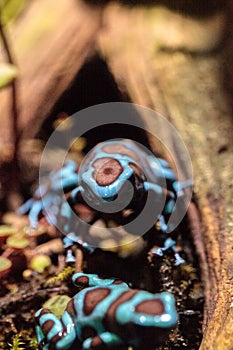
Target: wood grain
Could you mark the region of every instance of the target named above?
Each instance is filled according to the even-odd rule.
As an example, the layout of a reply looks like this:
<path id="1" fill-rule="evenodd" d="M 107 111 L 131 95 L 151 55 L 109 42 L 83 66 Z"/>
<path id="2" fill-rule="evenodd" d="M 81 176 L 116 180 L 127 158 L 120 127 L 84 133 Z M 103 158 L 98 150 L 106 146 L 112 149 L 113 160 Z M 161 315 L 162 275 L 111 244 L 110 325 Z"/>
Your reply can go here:
<path id="1" fill-rule="evenodd" d="M 101 26 L 101 19 L 102 7 L 91 7 L 80 1 L 70 0 L 62 0 L 58 1 L 52 0 L 42 0 L 40 1 L 33 1 L 25 10 L 20 18 L 14 24 L 9 26 L 8 33 L 20 71 L 20 109 L 19 128 L 24 137 L 33 138 L 41 125 L 50 112 L 57 100 L 68 87 L 81 67 L 85 60 L 94 48 L 95 39 L 98 31 Z M 7 89 L 0 91 L 1 120 L 2 126 L 0 133 L 0 139 L 2 143 L 11 142 L 8 102 L 9 95 Z"/>
<path id="2" fill-rule="evenodd" d="M 223 52 L 219 50 L 212 52 L 206 42 L 206 51 L 203 51 L 203 41 L 199 37 L 201 44 L 198 49 L 197 41 L 195 48 L 190 46 L 182 47 L 178 41 L 169 46 L 163 45 L 164 41 L 158 41 L 158 34 L 156 30 L 156 11 L 138 7 L 131 9 L 113 4 L 106 9 L 104 18 L 105 28 L 99 38 L 100 50 L 106 59 L 113 74 L 119 86 L 128 93 L 133 102 L 155 109 L 172 122 L 180 133 L 191 155 L 194 172 L 195 185 L 194 190 L 198 211 L 192 203 L 188 213 L 190 219 L 193 238 L 199 259 L 205 291 L 205 316 L 203 328 L 204 335 L 200 350 L 231 350 L 233 342 L 233 308 L 232 304 L 233 292 L 233 222 L 233 207 L 232 203 L 233 189 L 231 170 L 232 166 L 233 134 L 232 116 L 226 93 L 223 86 L 223 80 L 224 74 L 222 62 Z M 185 37 L 185 31 L 189 35 L 188 26 L 183 28 Z"/>

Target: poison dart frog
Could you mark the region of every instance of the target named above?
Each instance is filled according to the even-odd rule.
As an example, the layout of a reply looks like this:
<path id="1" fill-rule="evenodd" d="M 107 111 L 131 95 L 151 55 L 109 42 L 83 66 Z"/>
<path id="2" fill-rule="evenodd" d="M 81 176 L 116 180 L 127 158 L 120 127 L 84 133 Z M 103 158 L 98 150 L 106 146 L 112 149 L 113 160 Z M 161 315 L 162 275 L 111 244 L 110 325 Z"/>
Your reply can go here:
<path id="1" fill-rule="evenodd" d="M 92 211 L 92 217 L 86 221 L 91 225 L 103 215 L 110 210 L 110 215 L 114 215 L 114 212 L 124 212 L 123 208 L 126 202 L 126 208 L 132 211 L 127 219 L 135 219 L 147 201 L 147 196 L 152 193 L 153 197 L 151 212 L 154 212 L 157 207 L 162 207 L 152 224 L 158 223 L 163 243 L 163 247 L 153 251 L 154 254 L 162 255 L 165 250 L 170 249 L 174 251 L 176 265 L 184 262 L 176 250 L 176 242 L 167 233 L 169 215 L 174 211 L 177 197 L 184 195 L 183 189 L 192 185 L 192 181 L 178 182 L 175 173 L 164 159 L 158 158 L 134 141 L 127 139 L 118 139 L 103 142 L 96 145 L 86 156 L 79 167 L 73 160 L 67 160 L 60 170 L 52 171 L 35 192 L 34 196 L 21 207 L 18 212 L 22 214 L 29 212 L 30 225 L 35 228 L 42 213 L 52 225 L 58 225 L 60 230 L 67 236 L 64 241 L 67 248 L 75 242 L 81 245 L 90 251 L 95 249 L 84 239 L 76 233 L 81 231 L 82 223 L 77 227 L 78 218 L 72 214 L 78 204 L 83 204 Z M 124 213 L 120 219 L 126 220 Z M 142 235 L 147 232 L 138 232 Z M 154 213 L 148 213 L 150 217 Z"/>
<path id="2" fill-rule="evenodd" d="M 171 329 L 175 327 L 178 319 L 173 295 L 168 292 L 163 292 L 158 294 L 154 294 L 143 290 L 130 289 L 127 284 L 119 280 L 113 279 L 102 279 L 96 274 L 75 273 L 72 278 L 75 285 L 85 287 L 69 301 L 61 319 L 59 319 L 47 309 L 40 309 L 35 313 L 37 338 L 40 349 L 46 350 L 50 349 L 63 350 L 69 349 L 77 339 L 82 343 L 82 349 L 103 349 L 110 348 L 117 345 L 127 345 L 135 348 L 139 348 L 143 345 L 144 348 L 150 348 L 163 342 L 167 337 Z"/>

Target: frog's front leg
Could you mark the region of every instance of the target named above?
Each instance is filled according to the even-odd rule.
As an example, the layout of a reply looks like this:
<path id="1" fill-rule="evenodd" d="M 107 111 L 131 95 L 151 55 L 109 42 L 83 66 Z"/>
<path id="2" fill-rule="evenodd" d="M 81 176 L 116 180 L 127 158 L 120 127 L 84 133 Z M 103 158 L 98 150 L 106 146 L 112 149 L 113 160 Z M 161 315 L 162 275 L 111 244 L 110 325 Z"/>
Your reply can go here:
<path id="1" fill-rule="evenodd" d="M 120 337 L 113 333 L 107 332 L 105 332 L 92 338 L 87 338 L 83 343 L 83 350 L 103 350 L 107 348 L 108 347 L 110 347 L 122 344 L 123 343 Z"/>
<path id="2" fill-rule="evenodd" d="M 72 205 L 78 203 L 78 201 L 74 202 L 73 199 L 73 197 L 72 196 L 69 200 L 70 204 L 66 201 L 64 201 L 61 205 L 61 207 L 59 215 L 59 219 L 63 221 L 64 222 L 63 226 L 63 230 L 67 233 L 71 232 L 70 231 L 70 227 L 72 226 L 72 220 L 73 216 Z M 82 191 L 82 187 L 80 185 L 71 192 L 71 196 L 72 194 L 73 193 L 77 194 L 80 193 Z"/>
<path id="3" fill-rule="evenodd" d="M 76 187 L 79 181 L 78 168 L 77 164 L 73 161 L 71 160 L 67 160 L 64 165 L 60 170 L 56 171 L 52 171 L 49 176 L 50 179 L 52 184 L 52 189 L 56 191 L 62 190 L 66 193 Z"/>
<path id="4" fill-rule="evenodd" d="M 61 320 L 60 320 L 52 313 L 47 309 L 42 308 L 36 312 L 35 317 L 36 322 L 37 326 L 36 327 L 36 331 L 39 347 L 40 349 L 45 350 L 50 349 L 50 346 L 57 350 L 65 350 L 70 348 L 76 338 L 76 334 L 75 330 L 74 323 L 69 313 L 66 310 L 63 314 Z"/>
<path id="5" fill-rule="evenodd" d="M 105 279 L 101 278 L 99 275 L 95 274 L 75 273 L 72 278 L 73 282 L 76 286 L 86 287 L 92 287 L 97 286 L 102 287 L 110 285 L 118 285 L 119 287 L 123 287 L 127 289 L 129 288 L 127 284 L 124 282 L 118 279 L 111 278 Z"/>
<path id="6" fill-rule="evenodd" d="M 190 187 L 191 189 L 194 184 L 194 183 L 193 179 L 189 179 L 187 180 L 182 182 L 178 181 L 174 181 L 173 186 L 174 190 L 175 190 L 178 197 L 182 196 L 184 195 L 184 191 L 183 190 Z"/>
<path id="7" fill-rule="evenodd" d="M 171 214 L 173 211 L 175 207 L 175 194 L 172 192 L 162 188 L 162 187 L 156 184 L 145 182 L 144 186 L 147 191 L 151 190 L 155 192 L 156 195 L 160 196 L 165 195 L 166 197 L 166 202 L 163 211 L 164 214 Z M 171 249 L 173 250 L 175 259 L 175 265 L 179 265 L 185 262 L 184 260 L 179 254 L 176 247 L 176 242 L 170 238 L 168 237 L 165 241 L 163 247 L 155 250 L 154 249 L 152 253 L 156 255 L 163 256 L 164 252 L 165 251 Z M 167 232 L 168 225 L 167 224 L 165 218 L 163 214 L 158 215 L 158 220 L 160 224 L 160 230 L 165 233 Z"/>
<path id="8" fill-rule="evenodd" d="M 170 214 L 173 212 L 175 205 L 175 194 L 171 191 L 167 190 L 167 189 L 160 186 L 160 185 L 148 182 L 145 182 L 144 185 L 145 192 L 152 191 L 155 193 L 157 202 L 161 199 L 162 200 L 166 200 L 165 205 L 163 210 L 164 214 Z M 159 223 L 160 221 L 162 231 L 166 233 L 167 227 L 163 215 L 158 216 Z"/>
<path id="9" fill-rule="evenodd" d="M 175 197 L 174 193 L 170 191 L 165 188 L 164 188 L 157 184 L 149 182 L 144 182 L 144 188 L 146 192 L 151 191 L 152 191 L 156 194 L 158 198 L 165 196 L 168 198 L 172 199 L 176 198 Z"/>
<path id="10" fill-rule="evenodd" d="M 61 226 L 63 232 L 64 232 L 66 236 L 63 240 L 64 247 L 66 250 L 66 262 L 70 263 L 71 262 L 75 262 L 75 258 L 72 253 L 72 247 L 75 243 L 79 245 L 90 253 L 92 253 L 93 252 L 95 248 L 90 245 L 86 242 L 81 239 L 76 233 L 75 224 L 77 224 L 78 218 L 74 214 L 71 205 L 66 201 L 62 203 L 60 211 L 58 218 L 58 225 Z M 82 219 L 79 224 L 79 230 L 82 230 L 82 227 L 85 231 L 87 227 L 87 225 L 83 224 Z M 76 191 L 79 191 L 78 187 Z M 90 226 L 91 222 L 89 222 Z"/>
<path id="11" fill-rule="evenodd" d="M 29 219 L 31 227 L 37 227 L 40 214 L 44 214 L 46 218 L 51 224 L 56 225 L 56 218 L 58 214 L 59 207 L 63 200 L 64 194 L 73 189 L 77 186 L 79 179 L 78 173 L 77 172 L 78 168 L 76 163 L 68 159 L 63 168 L 57 171 L 53 171 L 47 176 L 41 179 L 41 183 L 34 193 L 33 197 L 30 199 L 17 210 L 18 214 L 22 215 L 29 212 Z"/>
<path id="12" fill-rule="evenodd" d="M 177 196 L 182 196 L 184 195 L 184 191 L 183 191 L 185 188 L 192 187 L 194 183 L 192 178 L 185 181 L 178 181 L 175 172 L 169 167 L 169 163 L 163 159 L 157 157 L 155 162 L 155 158 L 150 156 L 149 158 L 151 167 L 156 176 L 160 178 L 164 178 L 172 182 L 172 186 L 175 191 Z"/>
<path id="13" fill-rule="evenodd" d="M 34 228 L 36 228 L 38 224 L 38 219 L 40 214 L 43 210 L 43 203 L 41 199 L 45 191 L 44 188 L 46 187 L 45 185 L 38 188 L 37 189 L 34 194 L 34 197 L 28 200 L 22 205 L 17 209 L 17 214 L 21 215 L 25 215 L 28 211 L 29 213 L 29 217 L 30 225 Z"/>
<path id="14" fill-rule="evenodd" d="M 169 163 L 163 159 L 161 158 L 156 158 L 153 156 L 148 156 L 151 168 L 155 174 L 157 176 L 155 177 L 164 178 L 165 176 L 165 179 L 173 181 L 174 180 L 176 180 L 176 176 L 173 170 L 169 167 Z"/>

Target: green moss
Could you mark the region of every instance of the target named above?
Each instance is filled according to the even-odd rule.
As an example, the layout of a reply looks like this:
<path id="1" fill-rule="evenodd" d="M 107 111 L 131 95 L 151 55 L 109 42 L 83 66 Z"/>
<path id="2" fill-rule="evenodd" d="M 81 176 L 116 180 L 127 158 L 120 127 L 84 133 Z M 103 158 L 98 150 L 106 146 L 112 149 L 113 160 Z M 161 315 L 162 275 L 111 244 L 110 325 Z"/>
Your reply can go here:
<path id="1" fill-rule="evenodd" d="M 13 339 L 12 343 L 10 343 L 8 344 L 10 349 L 11 350 L 24 350 L 25 348 L 24 343 L 21 339 L 21 335 L 15 335 Z"/>
<path id="2" fill-rule="evenodd" d="M 35 337 L 31 339 L 29 345 L 32 350 L 38 350 L 38 345 L 36 337 Z"/>
<path id="3" fill-rule="evenodd" d="M 42 307 L 49 309 L 53 314 L 59 318 L 61 318 L 62 315 L 66 308 L 67 304 L 71 298 L 65 295 L 60 295 L 52 297 L 42 305 L 44 306 Z"/>
<path id="4" fill-rule="evenodd" d="M 56 283 L 64 281 L 68 279 L 74 274 L 75 270 L 75 268 L 71 266 L 67 266 L 69 267 L 64 268 L 58 275 L 51 278 L 46 281 L 45 284 L 46 287 L 56 284 Z"/>

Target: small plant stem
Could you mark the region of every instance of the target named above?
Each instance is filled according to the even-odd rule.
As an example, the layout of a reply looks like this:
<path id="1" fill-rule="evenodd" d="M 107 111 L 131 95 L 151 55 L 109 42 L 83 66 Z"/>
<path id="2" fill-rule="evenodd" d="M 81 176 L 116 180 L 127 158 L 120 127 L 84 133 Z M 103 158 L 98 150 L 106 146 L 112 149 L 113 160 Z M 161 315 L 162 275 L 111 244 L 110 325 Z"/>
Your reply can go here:
<path id="1" fill-rule="evenodd" d="M 75 268 L 75 272 L 82 272 L 83 270 L 83 251 L 79 248 L 77 248 L 76 253 L 76 259 Z"/>

